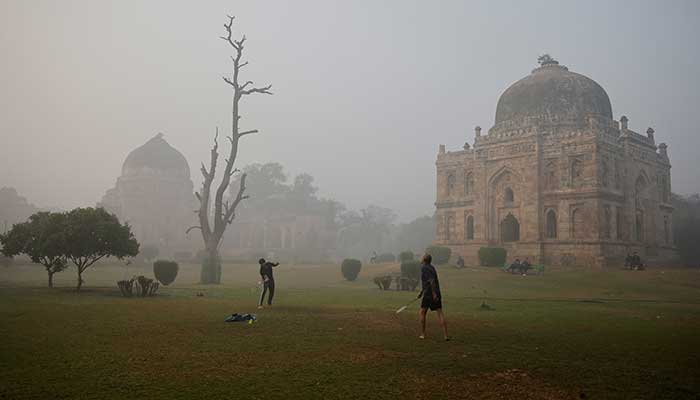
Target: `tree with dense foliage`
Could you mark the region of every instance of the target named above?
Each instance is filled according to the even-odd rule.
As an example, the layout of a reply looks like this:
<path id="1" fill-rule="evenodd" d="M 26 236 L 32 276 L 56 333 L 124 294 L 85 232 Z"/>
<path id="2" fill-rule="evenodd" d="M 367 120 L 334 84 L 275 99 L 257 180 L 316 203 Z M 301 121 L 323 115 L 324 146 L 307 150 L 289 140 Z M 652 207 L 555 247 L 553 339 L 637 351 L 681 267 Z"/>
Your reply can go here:
<path id="1" fill-rule="evenodd" d="M 415 251 L 420 251 L 431 245 L 435 239 L 436 226 L 435 217 L 427 216 L 417 218 L 406 224 L 401 224 L 399 227 L 396 239 L 396 243 L 399 249 L 409 249 Z"/>
<path id="2" fill-rule="evenodd" d="M 203 162 L 200 170 L 203 176 L 202 188 L 195 194 L 200 203 L 198 212 L 199 226 L 189 228 L 188 232 L 193 229 L 200 229 L 207 254 L 202 266 L 200 279 L 202 283 L 207 284 L 221 283 L 221 262 L 219 254 L 219 247 L 226 227 L 232 223 L 236 215 L 236 209 L 241 201 L 249 197 L 245 194 L 247 176 L 245 172 L 240 175 L 237 194 L 230 200 L 223 199 L 231 183 L 231 179 L 238 171 L 234 166 L 238 153 L 240 139 L 245 135 L 257 133 L 257 130 L 239 130 L 240 114 L 240 101 L 246 96 L 254 94 L 272 94 L 270 85 L 262 87 L 254 87 L 252 81 L 241 82 L 239 75 L 242 68 L 249 63 L 242 60 L 244 45 L 246 38 L 244 34 L 239 40 L 233 38 L 233 25 L 234 17 L 229 16 L 228 22 L 224 26 L 228 35 L 221 37 L 235 52 L 231 58 L 233 63 L 232 76 L 222 78 L 233 89 L 231 132 L 227 138 L 230 143 L 230 150 L 225 162 L 224 170 L 213 200 L 214 211 L 211 210 L 211 188 L 215 178 L 219 154 L 218 149 L 218 128 L 214 141 L 214 145 L 210 153 L 210 162 L 208 170 Z M 209 221 L 213 218 L 213 224 Z"/>
<path id="3" fill-rule="evenodd" d="M 79 292 L 83 283 L 82 275 L 84 271 L 98 261 L 106 257 L 115 257 L 119 259 L 136 256 L 139 251 L 139 244 L 134 237 L 129 224 L 121 224 L 116 216 L 107 212 L 102 208 L 77 208 L 66 214 L 65 245 L 65 255 L 77 267 L 78 279 L 77 288 Z"/>
<path id="4" fill-rule="evenodd" d="M 62 271 L 66 268 L 67 262 L 65 253 L 66 245 L 66 215 L 61 213 L 40 212 L 30 216 L 29 221 L 13 225 L 12 229 L 5 234 L 0 236 L 0 241 L 3 246 L 2 252 L 4 256 L 11 257 L 21 254 L 25 254 L 35 263 L 43 265 L 47 271 L 49 288 L 53 288 L 53 277 L 55 273 Z"/>

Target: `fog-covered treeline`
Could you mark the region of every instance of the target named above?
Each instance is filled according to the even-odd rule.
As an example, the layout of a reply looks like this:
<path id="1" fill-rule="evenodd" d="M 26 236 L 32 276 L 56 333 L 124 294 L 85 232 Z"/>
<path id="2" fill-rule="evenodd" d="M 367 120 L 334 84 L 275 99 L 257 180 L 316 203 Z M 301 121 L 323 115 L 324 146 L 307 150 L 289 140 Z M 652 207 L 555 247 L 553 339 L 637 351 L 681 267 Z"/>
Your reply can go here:
<path id="1" fill-rule="evenodd" d="M 278 216 L 283 215 L 313 215 L 322 216 L 327 226 L 336 232 L 336 240 L 334 252 L 337 258 L 352 257 L 367 260 L 374 253 L 380 254 L 386 252 L 397 253 L 403 250 L 423 251 L 433 241 L 435 229 L 434 218 L 429 216 L 420 217 L 408 223 L 397 223 L 396 213 L 388 208 L 372 204 L 358 210 L 351 210 L 335 199 L 322 198 L 317 195 L 318 189 L 314 184 L 314 178 L 310 174 L 302 173 L 290 179 L 281 164 L 277 163 L 250 164 L 242 169 L 247 175 L 247 187 L 251 197 L 240 206 L 239 217 L 243 220 L 252 215 Z"/>

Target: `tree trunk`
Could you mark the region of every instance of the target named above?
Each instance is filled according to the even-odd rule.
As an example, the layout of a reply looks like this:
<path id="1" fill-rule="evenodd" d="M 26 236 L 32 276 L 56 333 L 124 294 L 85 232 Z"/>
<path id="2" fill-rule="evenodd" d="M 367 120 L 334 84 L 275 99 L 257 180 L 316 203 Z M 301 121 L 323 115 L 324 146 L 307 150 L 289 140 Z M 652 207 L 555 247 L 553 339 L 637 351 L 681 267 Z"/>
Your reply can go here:
<path id="1" fill-rule="evenodd" d="M 201 277 L 201 284 L 219 284 L 221 276 L 221 263 L 217 244 L 207 244 L 207 253 L 202 262 Z"/>
<path id="2" fill-rule="evenodd" d="M 78 281 L 76 291 L 78 291 L 79 292 L 83 283 L 82 276 L 82 272 L 79 267 L 78 270 Z"/>
<path id="3" fill-rule="evenodd" d="M 48 286 L 49 288 L 53 288 L 53 278 L 54 272 L 50 271 L 48 271 Z"/>

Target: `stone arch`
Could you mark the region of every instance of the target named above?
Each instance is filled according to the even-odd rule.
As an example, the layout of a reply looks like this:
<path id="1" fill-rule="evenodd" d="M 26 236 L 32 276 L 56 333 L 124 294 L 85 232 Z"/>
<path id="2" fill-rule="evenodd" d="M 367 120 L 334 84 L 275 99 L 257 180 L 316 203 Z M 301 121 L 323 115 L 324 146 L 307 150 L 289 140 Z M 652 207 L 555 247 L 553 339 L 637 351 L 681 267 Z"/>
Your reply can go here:
<path id="1" fill-rule="evenodd" d="M 472 172 L 468 171 L 467 171 L 465 175 L 464 188 L 465 196 L 469 196 L 473 195 L 474 191 L 474 177 Z"/>
<path id="2" fill-rule="evenodd" d="M 514 193 L 511 187 L 506 187 L 506 189 L 504 191 L 504 201 L 507 203 L 513 203 L 514 201 Z"/>
<path id="3" fill-rule="evenodd" d="M 465 227 L 466 226 L 465 232 L 465 236 L 466 240 L 473 240 L 474 238 L 474 219 L 472 215 L 468 215 L 466 219 Z"/>
<path id="4" fill-rule="evenodd" d="M 508 213 L 506 217 L 500 222 L 501 241 L 505 243 L 510 242 L 516 242 L 520 240 L 520 224 L 517 219 L 512 213 Z"/>
<path id="5" fill-rule="evenodd" d="M 449 241 L 454 239 L 455 225 L 455 220 L 454 215 L 448 214 L 445 218 L 445 238 L 448 242 Z"/>
<path id="6" fill-rule="evenodd" d="M 602 232 L 603 238 L 607 239 L 611 239 L 612 217 L 612 211 L 610 205 L 605 205 L 603 208 Z"/>
<path id="7" fill-rule="evenodd" d="M 570 218 L 571 232 L 571 237 L 576 239 L 585 238 L 585 220 L 584 211 L 581 207 L 577 207 L 572 210 Z"/>
<path id="8" fill-rule="evenodd" d="M 546 213 L 545 220 L 545 237 L 549 239 L 553 239 L 557 238 L 557 218 L 556 213 L 553 209 L 549 209 Z"/>
<path id="9" fill-rule="evenodd" d="M 454 194 L 456 186 L 456 173 L 453 171 L 447 173 L 446 183 L 447 191 L 447 196 L 451 196 Z"/>
<path id="10" fill-rule="evenodd" d="M 488 177 L 486 189 L 487 216 L 485 220 L 486 236 L 489 240 L 496 241 L 502 241 L 501 218 L 501 214 L 497 209 L 503 203 L 502 196 L 503 192 L 506 188 L 510 188 L 516 192 L 523 182 L 522 176 L 507 166 L 503 166 Z M 515 212 L 517 212 L 518 204 L 507 204 Z"/>
<path id="11" fill-rule="evenodd" d="M 570 178 L 571 186 L 577 186 L 582 182 L 583 178 L 583 173 L 584 163 L 582 157 L 572 157 L 570 163 Z"/>

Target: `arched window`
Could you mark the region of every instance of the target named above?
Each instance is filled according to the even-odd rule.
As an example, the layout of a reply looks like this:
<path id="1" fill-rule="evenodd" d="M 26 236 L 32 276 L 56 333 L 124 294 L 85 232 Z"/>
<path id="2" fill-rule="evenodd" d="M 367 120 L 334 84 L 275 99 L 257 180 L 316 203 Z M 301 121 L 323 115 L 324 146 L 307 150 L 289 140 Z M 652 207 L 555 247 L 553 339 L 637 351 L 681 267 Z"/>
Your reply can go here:
<path id="1" fill-rule="evenodd" d="M 474 238 L 474 220 L 473 216 L 469 215 L 466 220 L 466 239 L 469 240 L 473 240 Z"/>
<path id="2" fill-rule="evenodd" d="M 555 211 L 551 209 L 547 211 L 545 221 L 545 237 L 552 239 L 557 237 L 557 219 Z"/>
<path id="3" fill-rule="evenodd" d="M 644 240 L 644 216 L 643 211 L 639 210 L 638 210 L 635 215 L 635 235 L 636 241 L 640 242 Z"/>
<path id="4" fill-rule="evenodd" d="M 643 175 L 640 174 L 637 179 L 635 183 L 635 193 L 634 191 L 635 204 L 636 208 L 642 208 L 643 206 L 642 196 L 643 198 L 643 192 L 646 186 L 646 180 Z"/>
<path id="5" fill-rule="evenodd" d="M 510 203 L 512 203 L 514 200 L 514 195 L 513 191 L 509 186 L 507 189 L 506 187 L 504 194 L 504 198 L 505 202 Z"/>
<path id="6" fill-rule="evenodd" d="M 571 233 L 573 238 L 585 238 L 585 218 L 583 210 L 579 208 L 577 208 L 572 211 L 571 218 Z"/>
<path id="7" fill-rule="evenodd" d="M 583 171 L 583 162 L 580 158 L 576 157 L 571 160 L 570 169 L 570 177 L 571 185 L 574 186 L 580 183 L 582 179 Z"/>
<path id="8" fill-rule="evenodd" d="M 669 220 L 668 216 L 664 216 L 664 233 L 665 243 L 668 244 L 670 243 L 670 227 Z"/>
<path id="9" fill-rule="evenodd" d="M 622 207 L 616 207 L 616 214 L 615 218 L 616 222 L 616 237 L 618 240 L 622 240 L 624 236 L 623 235 L 624 232 L 623 213 Z"/>
<path id="10" fill-rule="evenodd" d="M 545 171 L 545 188 L 551 190 L 558 188 L 557 173 L 557 168 L 556 161 L 551 161 L 547 163 Z"/>
<path id="11" fill-rule="evenodd" d="M 452 238 L 455 226 L 455 222 L 454 217 L 455 216 L 449 215 L 446 217 L 445 228 L 445 239 L 449 242 Z"/>
<path id="12" fill-rule="evenodd" d="M 447 192 L 448 196 L 451 196 L 454 192 L 454 191 L 456 184 L 456 176 L 454 172 L 450 172 L 447 176 Z"/>
<path id="13" fill-rule="evenodd" d="M 519 241 L 519 223 L 517 219 L 513 215 L 509 213 L 500 224 L 501 236 L 501 240 L 504 242 L 512 242 Z"/>
<path id="14" fill-rule="evenodd" d="M 609 239 L 611 236 L 611 210 L 610 206 L 605 206 L 603 212 L 602 230 L 602 234 L 603 238 Z"/>
<path id="15" fill-rule="evenodd" d="M 609 162 L 607 159 L 603 159 L 602 164 L 601 179 L 603 188 L 604 187 L 608 187 L 609 185 L 609 177 L 610 173 Z"/>
<path id="16" fill-rule="evenodd" d="M 467 172 L 465 176 L 465 187 L 464 192 L 465 190 L 465 196 L 469 196 L 473 194 L 474 188 L 474 180 L 473 175 L 471 172 Z"/>

